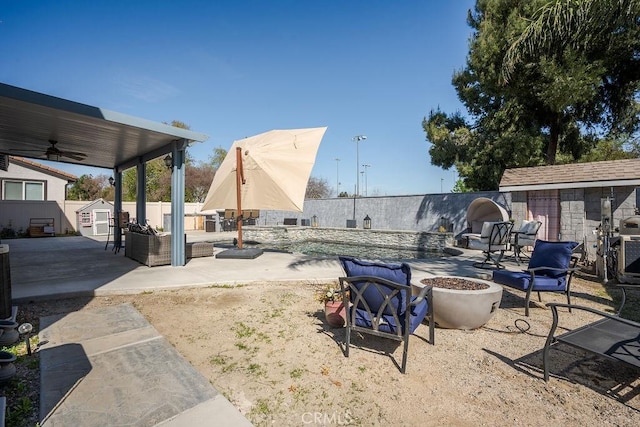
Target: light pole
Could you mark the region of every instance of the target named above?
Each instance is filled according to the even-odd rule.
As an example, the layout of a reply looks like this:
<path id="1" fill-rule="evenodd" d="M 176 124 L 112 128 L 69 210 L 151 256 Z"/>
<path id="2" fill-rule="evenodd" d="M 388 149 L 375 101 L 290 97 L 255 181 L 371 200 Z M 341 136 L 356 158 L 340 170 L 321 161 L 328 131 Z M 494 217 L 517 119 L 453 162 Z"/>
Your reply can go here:
<path id="1" fill-rule="evenodd" d="M 339 197 L 340 192 L 339 191 L 339 184 L 340 186 L 339 177 L 339 166 L 340 158 L 335 158 L 336 164 L 337 164 L 336 175 L 336 197 Z"/>
<path id="2" fill-rule="evenodd" d="M 367 169 L 372 166 L 369 164 L 362 164 L 362 166 L 364 169 L 363 173 L 364 171 L 365 189 L 365 196 L 368 196 L 368 191 L 367 176 L 368 174 Z"/>
<path id="3" fill-rule="evenodd" d="M 441 178 L 441 193 L 443 193 L 443 184 L 444 178 Z"/>
<path id="4" fill-rule="evenodd" d="M 352 140 L 356 142 L 356 192 L 355 197 L 359 197 L 359 179 L 360 181 L 359 174 L 360 170 L 359 161 L 359 142 L 367 139 L 368 138 L 364 135 L 357 135 L 352 138 Z"/>

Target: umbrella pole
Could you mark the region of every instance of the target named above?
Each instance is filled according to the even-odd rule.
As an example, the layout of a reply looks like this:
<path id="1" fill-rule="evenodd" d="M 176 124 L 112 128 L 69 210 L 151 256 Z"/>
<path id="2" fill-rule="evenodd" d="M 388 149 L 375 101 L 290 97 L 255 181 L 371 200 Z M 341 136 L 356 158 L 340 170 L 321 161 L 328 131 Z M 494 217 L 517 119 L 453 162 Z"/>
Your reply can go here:
<path id="1" fill-rule="evenodd" d="M 236 175 L 237 209 L 236 219 L 237 223 L 238 241 L 238 248 L 241 249 L 243 248 L 242 237 L 242 221 L 241 190 L 241 186 L 244 182 L 242 162 L 242 156 L 241 147 L 236 147 Z"/>

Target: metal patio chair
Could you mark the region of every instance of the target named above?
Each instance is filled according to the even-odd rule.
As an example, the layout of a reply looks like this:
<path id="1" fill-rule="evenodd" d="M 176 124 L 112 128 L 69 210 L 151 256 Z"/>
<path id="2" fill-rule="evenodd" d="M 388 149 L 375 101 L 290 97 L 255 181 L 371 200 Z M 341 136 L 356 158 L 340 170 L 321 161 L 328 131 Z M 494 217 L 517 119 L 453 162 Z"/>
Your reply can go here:
<path id="1" fill-rule="evenodd" d="M 485 255 L 485 259 L 481 262 L 475 262 L 473 265 L 478 268 L 490 268 L 503 269 L 504 267 L 500 262 L 504 256 L 504 252 L 508 249 L 510 234 L 513 224 L 508 221 L 503 222 L 484 222 L 479 242 L 475 247 L 482 250 Z"/>
<path id="2" fill-rule="evenodd" d="M 352 332 L 358 332 L 398 341 L 404 343 L 402 362 L 399 370 L 405 374 L 408 351 L 409 337 L 428 315 L 429 327 L 429 342 L 434 345 L 434 325 L 431 286 L 425 286 L 417 296 L 412 296 L 411 273 L 409 265 L 405 263 L 387 264 L 365 261 L 349 257 L 339 257 L 347 277 L 339 278 L 344 305 L 346 309 L 346 325 L 345 356 L 348 357 Z"/>
<path id="3" fill-rule="evenodd" d="M 574 249 L 578 247 L 578 243 L 570 241 L 562 242 L 551 242 L 538 239 L 535 244 L 527 269 L 523 271 L 513 271 L 501 270 L 493 272 L 493 281 L 507 287 L 526 292 L 525 301 L 525 316 L 529 316 L 529 308 L 532 291 L 536 291 L 541 302 L 541 292 L 560 292 L 565 294 L 567 298 L 567 304 L 571 304 L 570 297 L 570 289 L 572 274 L 579 269 L 575 267 L 578 260 L 578 254 L 574 253 Z"/>

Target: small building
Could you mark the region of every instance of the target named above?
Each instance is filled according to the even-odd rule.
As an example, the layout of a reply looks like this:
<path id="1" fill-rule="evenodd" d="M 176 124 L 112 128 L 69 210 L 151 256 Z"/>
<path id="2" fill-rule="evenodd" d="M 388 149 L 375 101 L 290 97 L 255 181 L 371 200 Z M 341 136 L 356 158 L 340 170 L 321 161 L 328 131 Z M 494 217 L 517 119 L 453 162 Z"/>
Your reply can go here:
<path id="1" fill-rule="evenodd" d="M 114 205 L 101 198 L 89 203 L 76 211 L 76 229 L 82 236 L 92 236 L 107 235 L 111 232 L 110 227 L 114 213 Z"/>
<path id="2" fill-rule="evenodd" d="M 585 245 L 588 260 L 595 260 L 599 231 L 603 217 L 603 200 L 609 200 L 612 214 L 611 223 L 612 231 L 618 227 L 621 220 L 635 215 L 640 204 L 640 158 L 619 160 L 508 169 L 504 173 L 500 182 L 500 192 L 511 192 L 511 215 L 516 220 L 539 220 L 543 223 L 536 237 L 547 240 L 574 240 Z"/>

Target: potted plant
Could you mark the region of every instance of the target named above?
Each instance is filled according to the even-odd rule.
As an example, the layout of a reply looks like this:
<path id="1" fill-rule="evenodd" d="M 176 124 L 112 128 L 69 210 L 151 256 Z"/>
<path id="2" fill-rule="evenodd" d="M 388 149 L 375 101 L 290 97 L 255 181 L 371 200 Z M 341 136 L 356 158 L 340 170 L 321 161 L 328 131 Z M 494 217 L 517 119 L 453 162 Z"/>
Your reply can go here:
<path id="1" fill-rule="evenodd" d="M 345 322 L 346 311 L 343 303 L 341 291 L 336 288 L 334 284 L 330 284 L 318 292 L 317 299 L 324 304 L 325 314 L 325 318 L 328 324 L 333 327 L 340 327 L 344 326 Z"/>

